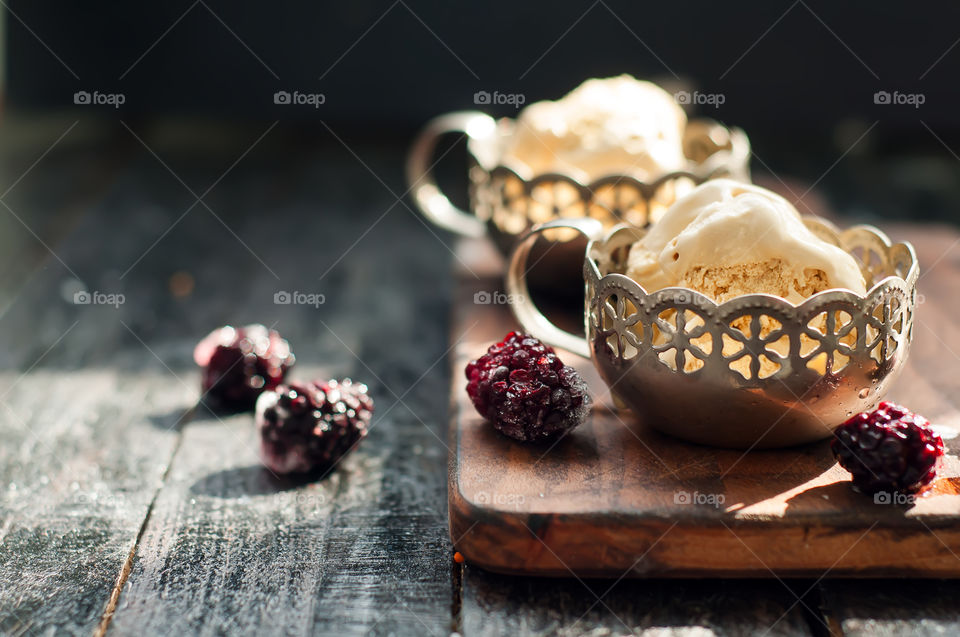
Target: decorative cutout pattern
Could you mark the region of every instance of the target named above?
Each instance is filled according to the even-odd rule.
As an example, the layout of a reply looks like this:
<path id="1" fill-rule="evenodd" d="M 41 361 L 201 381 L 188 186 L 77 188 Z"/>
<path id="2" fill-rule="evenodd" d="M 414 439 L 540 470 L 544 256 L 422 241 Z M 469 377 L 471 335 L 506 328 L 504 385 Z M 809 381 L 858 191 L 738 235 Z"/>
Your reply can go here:
<path id="1" fill-rule="evenodd" d="M 912 250 L 903 244 L 891 245 L 884 235 L 862 226 L 841 233 L 834 230 L 836 243 L 855 255 L 871 288 L 863 298 L 845 291 L 827 291 L 816 294 L 797 307 L 777 297 L 758 295 L 741 296 L 719 305 L 707 297 L 687 289 L 671 288 L 649 293 L 631 279 L 619 273 L 601 274 L 609 268 L 616 269 L 616 249 L 636 238 L 638 230 L 626 227 L 613 231 L 605 241 L 594 243 L 586 270 L 589 333 L 598 362 L 621 370 L 641 363 L 661 373 L 710 376 L 741 387 L 758 387 L 802 376 L 808 380 L 825 377 L 839 382 L 853 365 L 860 377 L 884 377 L 893 365 L 903 360 L 912 337 L 917 269 Z"/>
<path id="2" fill-rule="evenodd" d="M 568 174 L 548 173 L 526 179 L 508 166 L 500 165 L 488 170 L 477 164 L 470 169 L 471 193 L 474 212 L 480 219 L 491 222 L 500 232 L 511 235 L 521 234 L 534 225 L 555 219 L 591 217 L 599 220 L 609 229 L 622 221 L 638 227 L 645 227 L 673 202 L 679 192 L 683 192 L 712 178 L 728 176 L 748 180 L 750 149 L 746 136 L 737 129 L 729 130 L 709 119 L 689 123 L 684 143 L 689 152 L 697 151 L 685 170 L 665 175 L 648 183 L 626 175 L 611 175 L 585 185 Z M 729 138 L 727 147 L 716 145 L 712 140 L 717 137 Z"/>

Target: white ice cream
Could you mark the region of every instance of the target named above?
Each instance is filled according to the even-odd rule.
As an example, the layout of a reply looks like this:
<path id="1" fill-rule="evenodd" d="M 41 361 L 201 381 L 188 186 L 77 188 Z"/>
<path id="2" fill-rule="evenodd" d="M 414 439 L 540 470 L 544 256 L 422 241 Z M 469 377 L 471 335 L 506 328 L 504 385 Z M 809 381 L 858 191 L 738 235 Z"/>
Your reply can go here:
<path id="1" fill-rule="evenodd" d="M 630 248 L 626 273 L 649 291 L 676 286 L 694 289 L 721 302 L 738 295 L 757 293 L 774 294 L 797 304 L 816 292 L 833 288 L 844 288 L 859 294 L 865 294 L 865 280 L 854 258 L 842 249 L 815 236 L 803 223 L 797 210 L 783 198 L 765 189 L 729 180 L 712 180 L 698 187 L 674 203 L 644 237 Z"/>
<path id="2" fill-rule="evenodd" d="M 506 140 L 505 158 L 509 163 L 526 167 L 533 175 L 548 172 L 564 172 L 587 182 L 611 174 L 629 174 L 643 180 L 684 168 L 686 161 L 681 147 L 686 123 L 685 113 L 670 94 L 654 84 L 626 75 L 612 78 L 588 80 L 561 100 L 532 103 L 520 113 L 512 136 Z"/>

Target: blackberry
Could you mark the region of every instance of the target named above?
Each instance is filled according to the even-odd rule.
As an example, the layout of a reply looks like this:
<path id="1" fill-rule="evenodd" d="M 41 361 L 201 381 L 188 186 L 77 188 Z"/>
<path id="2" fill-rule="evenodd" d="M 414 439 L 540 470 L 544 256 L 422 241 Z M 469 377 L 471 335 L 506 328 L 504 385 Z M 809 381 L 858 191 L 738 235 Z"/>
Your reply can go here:
<path id="1" fill-rule="evenodd" d="M 253 409 L 258 396 L 264 391 L 276 388 L 283 380 L 288 370 L 293 366 L 295 359 L 288 343 L 275 331 L 258 324 L 237 328 L 226 326 L 214 330 L 197 345 L 194 351 L 194 359 L 202 369 L 202 401 L 208 398 L 214 408 L 232 411 L 247 411 Z"/>
<path id="2" fill-rule="evenodd" d="M 492 423 L 499 432 L 521 441 L 540 441 L 556 437 L 580 425 L 585 419 L 591 403 L 586 384 L 574 368 L 564 365 L 553 349 L 534 338 L 518 332 L 510 332 L 503 341 L 490 347 L 486 354 L 468 364 L 465 371 L 468 380 L 467 392 L 478 412 Z"/>
<path id="3" fill-rule="evenodd" d="M 836 429 L 831 449 L 841 466 L 852 474 L 854 486 L 864 493 L 890 492 L 915 493 L 932 481 L 936 474 L 937 459 L 944 454 L 943 440 L 934 433 L 926 419 L 901 406 L 886 401 L 880 403 L 876 410 L 858 414 Z"/>
<path id="4" fill-rule="evenodd" d="M 266 467 L 279 474 L 309 473 L 330 468 L 366 436 L 374 407 L 365 385 L 345 379 L 327 381 L 295 382 L 277 387 L 274 391 L 264 392 L 258 400 L 256 407 L 256 420 L 261 439 L 261 458 Z"/>

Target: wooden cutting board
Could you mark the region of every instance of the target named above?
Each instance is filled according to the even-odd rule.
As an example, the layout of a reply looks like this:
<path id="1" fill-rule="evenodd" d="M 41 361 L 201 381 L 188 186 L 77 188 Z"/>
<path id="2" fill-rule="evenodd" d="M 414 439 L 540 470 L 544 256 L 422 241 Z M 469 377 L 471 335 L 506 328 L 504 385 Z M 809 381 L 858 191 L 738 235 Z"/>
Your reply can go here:
<path id="1" fill-rule="evenodd" d="M 889 230 L 892 236 L 913 240 L 922 260 L 921 299 L 911 357 L 890 398 L 924 414 L 937 424 L 949 449 L 930 492 L 912 502 L 879 503 L 850 489 L 849 474 L 835 464 L 826 442 L 791 449 L 744 453 L 689 444 L 652 431 L 628 411 L 613 409 L 610 396 L 589 362 L 562 351 L 562 359 L 582 371 L 596 400 L 589 421 L 556 444 L 525 445 L 503 437 L 477 414 L 465 393 L 465 364 L 517 326 L 507 304 L 496 303 L 501 263 L 481 242 L 466 242 L 460 246 L 453 334 L 452 428 L 449 473 L 450 534 L 455 547 L 470 564 L 499 572 L 548 576 L 647 577 L 690 577 L 885 576 L 960 577 L 960 438 L 952 438 L 960 429 L 960 328 L 950 317 L 960 315 L 960 258 L 938 258 L 956 237 L 932 230 L 903 227 Z M 477 292 L 488 292 L 493 303 L 475 303 Z"/>

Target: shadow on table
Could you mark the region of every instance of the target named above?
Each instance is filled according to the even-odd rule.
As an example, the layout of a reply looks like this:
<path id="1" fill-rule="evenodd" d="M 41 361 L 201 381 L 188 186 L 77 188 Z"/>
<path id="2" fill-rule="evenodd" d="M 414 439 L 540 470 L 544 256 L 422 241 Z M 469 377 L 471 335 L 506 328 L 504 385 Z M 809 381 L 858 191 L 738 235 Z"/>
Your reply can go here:
<path id="1" fill-rule="evenodd" d="M 635 515 L 638 509 L 657 509 L 673 502 L 673 512 L 717 519 L 733 515 L 726 507 L 745 508 L 774 498 L 814 481 L 837 464 L 826 441 L 784 449 L 760 450 L 750 452 L 713 448 L 673 438 L 643 424 L 636 416 L 601 403 L 594 405 L 591 421 L 555 441 L 520 445 L 471 414 L 465 412 L 461 422 L 457 463 L 461 468 L 461 487 L 465 493 L 488 492 L 493 487 L 522 497 L 524 502 L 548 503 L 568 509 L 575 500 L 584 510 L 594 510 L 598 501 L 614 502 L 617 496 L 630 503 L 619 510 L 626 515 Z M 725 506 L 688 506 L 675 498 L 680 494 L 723 495 Z M 791 513 L 798 511 L 797 503 L 813 504 L 824 503 L 819 492 L 805 500 L 794 500 Z M 484 484 L 466 482 L 463 476 L 480 476 Z M 550 492 L 543 493 L 543 483 L 554 485 Z M 841 485 L 836 489 L 849 491 L 848 485 Z"/>
<path id="2" fill-rule="evenodd" d="M 882 519 L 889 520 L 903 518 L 915 505 L 915 497 L 899 494 L 882 493 L 875 496 L 855 491 L 847 479 L 828 484 L 809 488 L 787 500 L 786 516 L 815 514 L 819 510 L 835 513 L 844 512 L 848 515 L 858 515 L 869 521 Z"/>
<path id="3" fill-rule="evenodd" d="M 263 466 L 255 465 L 228 469 L 209 474 L 191 485 L 190 490 L 194 494 L 226 499 L 233 499 L 249 496 L 269 495 L 297 489 L 326 478 L 325 472 L 292 476 L 278 476 Z"/>
<path id="4" fill-rule="evenodd" d="M 170 410 L 166 412 L 156 413 L 148 415 L 148 420 L 153 427 L 164 431 L 172 431 L 177 432 L 181 431 L 184 425 L 195 417 L 198 410 L 198 406 L 192 406 L 188 408 L 178 407 Z"/>

